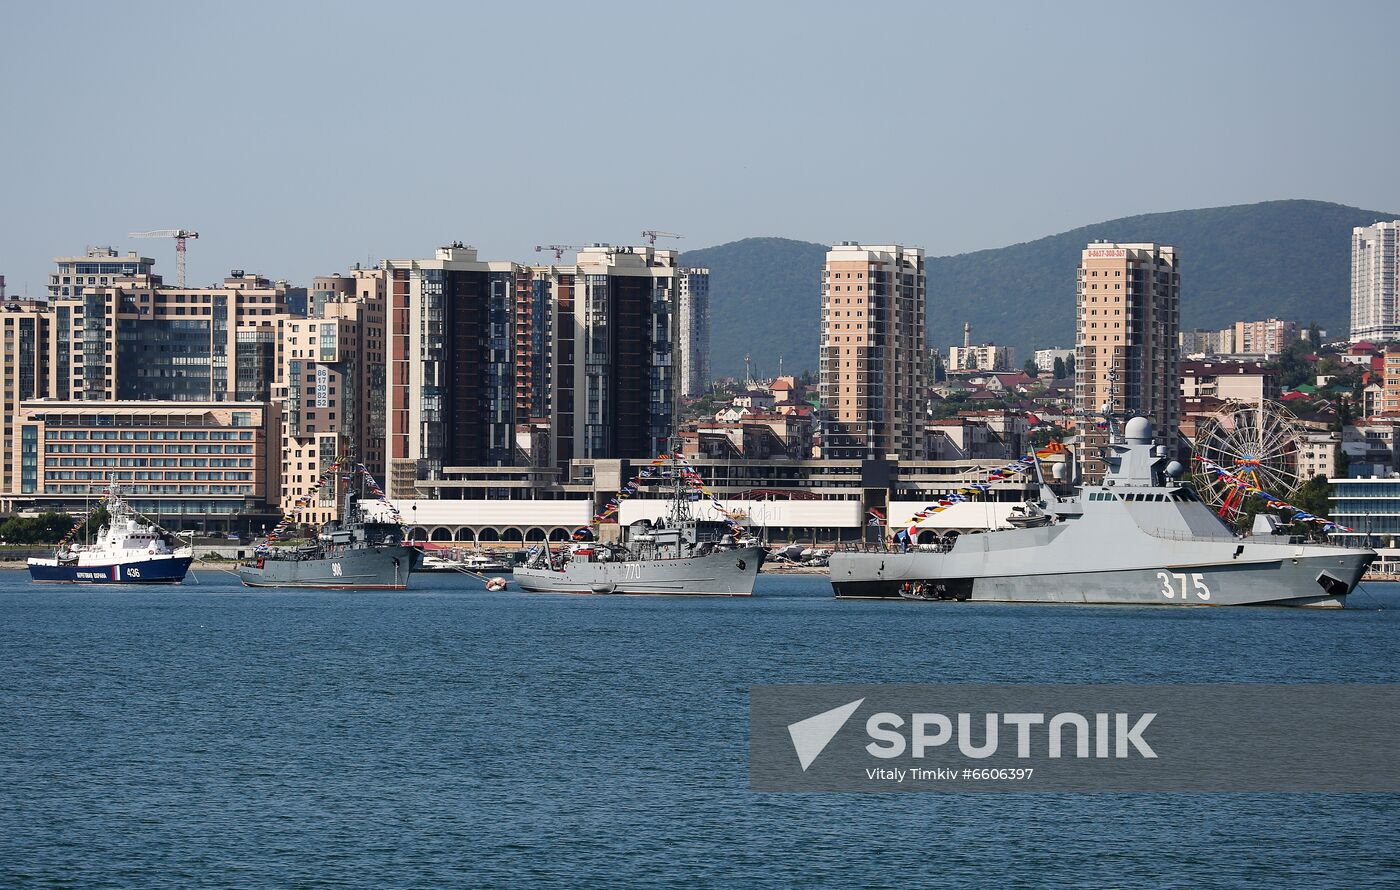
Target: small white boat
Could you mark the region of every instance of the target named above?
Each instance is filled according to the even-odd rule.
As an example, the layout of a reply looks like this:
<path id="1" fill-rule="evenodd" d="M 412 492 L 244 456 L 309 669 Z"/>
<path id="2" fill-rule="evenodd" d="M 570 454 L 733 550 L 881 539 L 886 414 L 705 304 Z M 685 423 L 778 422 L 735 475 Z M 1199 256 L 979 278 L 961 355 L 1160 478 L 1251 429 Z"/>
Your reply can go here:
<path id="1" fill-rule="evenodd" d="M 477 553 L 468 555 L 458 565 L 467 570 L 478 573 L 505 572 L 510 572 L 513 567 L 505 562 L 485 554 Z"/>

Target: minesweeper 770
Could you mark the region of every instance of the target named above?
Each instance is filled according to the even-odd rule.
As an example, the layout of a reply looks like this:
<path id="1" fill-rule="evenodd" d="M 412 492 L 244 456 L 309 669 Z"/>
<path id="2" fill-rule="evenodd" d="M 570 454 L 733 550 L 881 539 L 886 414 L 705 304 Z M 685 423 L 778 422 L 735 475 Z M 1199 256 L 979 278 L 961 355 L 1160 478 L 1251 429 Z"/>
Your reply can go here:
<path id="1" fill-rule="evenodd" d="M 1128 419 L 1120 438 L 1111 431 L 1105 455 L 1108 470 L 1100 485 L 1083 485 L 1075 496 L 1059 496 L 1040 479 L 1040 497 L 1014 520 L 1019 527 L 962 535 L 951 544 L 906 552 L 837 552 L 829 564 L 836 596 L 1100 604 L 1341 606 L 1376 556 L 1375 550 L 1314 543 L 1281 535 L 1238 536 L 1176 476 L 1182 475 L 1179 464 L 1170 468 L 1165 449 L 1153 448 L 1153 427 L 1145 417 Z"/>
<path id="2" fill-rule="evenodd" d="M 689 506 L 691 489 L 708 492 L 695 470 L 681 457 L 676 454 L 660 457 L 629 484 L 631 489 L 648 479 L 670 483 L 670 516 L 655 523 L 645 520 L 635 524 L 627 541 L 616 545 L 586 542 L 568 551 L 552 551 L 547 543 L 514 571 L 514 581 L 525 591 L 609 594 L 649 594 L 750 596 L 767 551 L 745 539 L 743 530 L 730 518 L 720 521 L 697 521 Z M 591 530 L 583 528 L 576 532 L 592 538 Z M 620 504 L 615 498 L 609 509 Z"/>

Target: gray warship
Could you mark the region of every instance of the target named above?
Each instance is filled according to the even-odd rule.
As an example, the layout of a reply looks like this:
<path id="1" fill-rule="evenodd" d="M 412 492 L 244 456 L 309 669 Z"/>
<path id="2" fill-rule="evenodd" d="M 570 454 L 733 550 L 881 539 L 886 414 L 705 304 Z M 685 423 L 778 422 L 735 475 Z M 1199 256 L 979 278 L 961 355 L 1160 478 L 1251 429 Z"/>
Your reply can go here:
<path id="1" fill-rule="evenodd" d="M 1161 605 L 1277 605 L 1341 607 L 1375 557 L 1375 550 L 1318 543 L 1278 534 L 1272 517 L 1258 516 L 1253 536 L 1238 536 L 1180 478 L 1185 470 L 1153 444 L 1152 423 L 1143 417 L 1128 419 L 1119 437 L 1110 421 L 1110 439 L 1104 455 L 1108 470 L 1100 485 L 1082 485 L 1074 495 L 1061 496 L 1037 473 L 1040 494 L 1010 518 L 1011 528 L 962 535 L 950 542 L 903 551 L 835 552 L 829 565 L 836 596 L 1017 602 Z"/>
<path id="2" fill-rule="evenodd" d="M 255 587 L 291 587 L 345 589 L 404 589 L 421 555 L 419 549 L 403 544 L 403 528 L 399 523 L 365 519 L 358 494 L 347 490 L 340 521 L 328 523 L 314 543 L 300 547 L 259 547 L 254 559 L 238 566 L 237 574 L 244 585 Z"/>
<path id="3" fill-rule="evenodd" d="M 690 508 L 685 474 L 694 472 L 674 457 L 664 478 L 670 481 L 670 515 L 654 523 L 645 519 L 629 527 L 625 543 L 580 542 L 568 548 L 553 549 L 547 543 L 513 571 L 514 581 L 525 591 L 607 594 L 649 594 L 750 596 L 767 550 L 746 540 L 731 522 L 696 520 Z"/>

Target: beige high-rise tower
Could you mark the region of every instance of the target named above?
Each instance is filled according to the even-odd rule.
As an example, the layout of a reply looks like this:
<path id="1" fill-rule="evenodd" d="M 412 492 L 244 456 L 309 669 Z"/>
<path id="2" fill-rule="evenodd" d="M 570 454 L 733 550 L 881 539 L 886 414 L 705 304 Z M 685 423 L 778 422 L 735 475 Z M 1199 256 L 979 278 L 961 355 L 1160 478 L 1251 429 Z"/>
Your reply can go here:
<path id="1" fill-rule="evenodd" d="M 1077 275 L 1076 407 L 1084 447 L 1080 451 L 1085 481 L 1093 483 L 1102 477 L 1105 468 L 1099 454 L 1108 432 L 1098 427 L 1104 406 L 1110 404 L 1119 424 L 1132 415 L 1146 416 L 1153 421 L 1157 443 L 1174 450 L 1177 435 L 1179 390 L 1178 361 L 1179 268 L 1175 248 L 1151 243 L 1119 243 L 1095 242 L 1083 249 Z"/>
<path id="2" fill-rule="evenodd" d="M 925 306 L 926 277 L 923 251 L 894 245 L 872 246 L 846 242 L 829 249 L 823 273 L 820 381 L 822 408 L 826 418 L 822 455 L 829 458 L 848 459 L 895 454 L 904 459 L 925 458 L 926 369 Z"/>
<path id="3" fill-rule="evenodd" d="M 309 317 L 288 317 L 280 333 L 280 370 L 274 392 L 281 405 L 282 509 L 290 511 L 339 456 L 364 464 L 377 481 L 384 479 L 386 365 L 385 352 L 386 298 L 386 270 L 357 268 L 344 275 L 315 276 L 310 290 Z M 346 485 L 338 473 L 319 489 L 316 497 L 299 511 L 298 520 L 315 527 L 339 516 Z"/>

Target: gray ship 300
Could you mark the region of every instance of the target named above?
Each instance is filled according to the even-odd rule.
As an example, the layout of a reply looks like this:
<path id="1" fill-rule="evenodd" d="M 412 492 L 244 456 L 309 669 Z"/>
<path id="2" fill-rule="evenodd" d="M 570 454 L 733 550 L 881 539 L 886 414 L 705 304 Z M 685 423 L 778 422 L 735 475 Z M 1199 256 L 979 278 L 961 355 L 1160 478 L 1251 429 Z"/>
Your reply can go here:
<path id="1" fill-rule="evenodd" d="M 347 491 L 342 510 L 343 520 L 327 525 L 315 543 L 301 547 L 260 547 L 254 559 L 237 567 L 237 575 L 245 585 L 256 587 L 307 587 L 341 589 L 404 589 L 421 555 L 418 549 L 404 545 L 402 527 L 396 522 L 374 521 L 362 517 L 360 498 L 352 491 Z"/>
<path id="2" fill-rule="evenodd" d="M 1060 497 L 1042 481 L 1039 500 L 1009 520 L 1018 527 L 959 536 L 950 547 L 904 552 L 838 552 L 829 563 L 836 596 L 1098 604 L 1229 605 L 1261 604 L 1340 607 L 1377 554 L 1372 550 L 1313 543 L 1269 533 L 1239 538 L 1178 477 L 1180 465 L 1170 467 L 1162 449 L 1153 449 L 1150 421 L 1137 416 L 1125 423 L 1122 438 L 1112 435 L 1104 457 L 1109 468 L 1101 485 L 1081 487 L 1076 496 Z"/>

